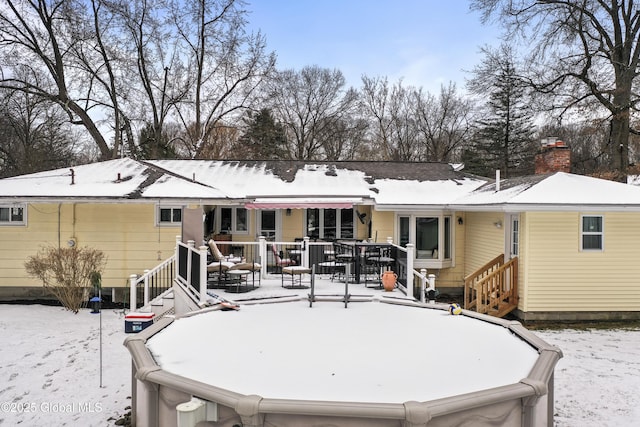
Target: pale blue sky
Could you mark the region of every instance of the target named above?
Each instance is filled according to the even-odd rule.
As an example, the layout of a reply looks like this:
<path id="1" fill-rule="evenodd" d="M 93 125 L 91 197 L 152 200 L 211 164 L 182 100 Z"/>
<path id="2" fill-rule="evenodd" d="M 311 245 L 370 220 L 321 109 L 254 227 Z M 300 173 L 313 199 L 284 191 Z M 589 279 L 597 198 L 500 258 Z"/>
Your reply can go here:
<path id="1" fill-rule="evenodd" d="M 326 68 L 337 68 L 343 72 L 349 85 L 360 86 L 362 75 L 374 76 L 386 76 L 394 83 L 402 78 L 405 85 L 421 86 L 432 93 L 438 93 L 441 84 L 456 81 L 460 89 L 464 89 L 465 70 L 471 70 L 480 60 L 479 49 L 483 44 L 498 45 L 499 28 L 481 25 L 478 13 L 469 12 L 469 2 L 464 0 L 249 0 L 249 29 L 262 31 L 267 36 L 268 50 L 277 52 L 279 69 L 292 68 L 298 70 L 307 65 L 316 65 Z"/>

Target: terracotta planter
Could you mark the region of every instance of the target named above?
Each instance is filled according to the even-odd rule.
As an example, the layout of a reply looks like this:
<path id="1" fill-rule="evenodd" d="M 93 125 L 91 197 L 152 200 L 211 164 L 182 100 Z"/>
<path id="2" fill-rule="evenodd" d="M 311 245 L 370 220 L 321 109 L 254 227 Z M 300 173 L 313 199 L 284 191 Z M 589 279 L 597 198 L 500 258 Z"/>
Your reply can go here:
<path id="1" fill-rule="evenodd" d="M 384 290 L 390 292 L 391 290 L 392 292 L 395 287 L 397 279 L 397 274 L 396 274 L 392 271 L 385 271 L 382 275 L 382 285 L 383 283 Z"/>

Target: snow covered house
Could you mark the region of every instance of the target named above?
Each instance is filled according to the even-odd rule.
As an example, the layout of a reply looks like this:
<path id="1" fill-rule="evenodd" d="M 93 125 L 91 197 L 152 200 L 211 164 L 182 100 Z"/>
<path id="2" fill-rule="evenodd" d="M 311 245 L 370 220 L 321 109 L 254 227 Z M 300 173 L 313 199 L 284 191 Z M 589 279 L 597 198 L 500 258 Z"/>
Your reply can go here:
<path id="1" fill-rule="evenodd" d="M 391 241 L 398 249 L 413 245 L 411 268 L 435 274 L 439 292 L 463 294 L 468 307 L 500 315 L 512 310 L 522 319 L 567 318 L 640 317 L 638 242 L 640 235 L 640 187 L 558 172 L 502 180 L 471 176 L 455 165 L 431 163 L 170 160 L 136 161 L 126 158 L 0 180 L 0 299 L 42 298 L 42 285 L 26 275 L 23 262 L 43 245 L 79 245 L 102 249 L 108 259 L 102 287 L 113 288 L 116 301 L 125 301 L 129 276 L 153 267 L 174 253 L 176 235 L 204 243 L 210 238 L 229 243 L 228 252 L 236 242 L 256 242 L 259 235 L 276 242 L 294 242 L 308 236 L 312 241 L 354 240 Z M 499 294 L 515 290 L 517 295 L 506 300 Z"/>

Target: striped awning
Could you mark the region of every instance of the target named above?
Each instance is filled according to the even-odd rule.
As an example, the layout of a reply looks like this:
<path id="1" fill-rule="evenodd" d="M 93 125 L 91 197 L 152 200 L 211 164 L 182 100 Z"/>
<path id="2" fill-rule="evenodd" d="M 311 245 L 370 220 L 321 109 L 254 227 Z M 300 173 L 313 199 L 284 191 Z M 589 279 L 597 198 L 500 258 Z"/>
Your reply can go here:
<path id="1" fill-rule="evenodd" d="M 338 209 L 345 208 L 352 208 L 354 204 L 362 203 L 362 198 L 262 198 L 246 203 L 245 207 L 249 209 L 301 209 L 324 208 Z"/>

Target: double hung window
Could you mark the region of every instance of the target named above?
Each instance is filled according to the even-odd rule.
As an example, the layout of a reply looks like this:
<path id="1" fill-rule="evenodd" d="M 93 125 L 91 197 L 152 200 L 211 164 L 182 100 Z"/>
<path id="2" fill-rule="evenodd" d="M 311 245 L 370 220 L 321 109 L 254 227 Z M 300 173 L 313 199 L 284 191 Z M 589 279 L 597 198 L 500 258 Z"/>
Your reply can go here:
<path id="1" fill-rule="evenodd" d="M 603 232 L 603 217 L 600 215 L 583 215 L 581 221 L 581 249 L 584 251 L 601 251 L 604 249 L 603 242 L 604 233 Z"/>

